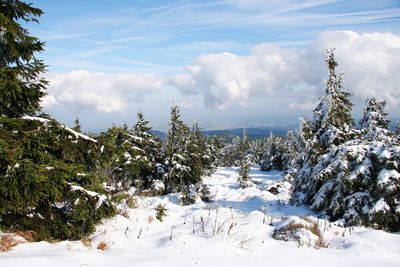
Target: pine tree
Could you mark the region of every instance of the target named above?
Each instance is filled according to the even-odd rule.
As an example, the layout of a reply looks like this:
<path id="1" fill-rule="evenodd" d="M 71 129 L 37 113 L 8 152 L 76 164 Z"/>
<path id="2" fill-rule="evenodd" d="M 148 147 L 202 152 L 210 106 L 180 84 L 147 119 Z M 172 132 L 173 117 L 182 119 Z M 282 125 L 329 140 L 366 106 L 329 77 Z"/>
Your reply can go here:
<path id="1" fill-rule="evenodd" d="M 0 53 L 0 115 L 4 115 L 10 117 L 18 117 L 25 114 L 33 115 L 40 110 L 40 100 L 45 94 L 45 88 L 48 82 L 39 76 L 45 71 L 45 66 L 43 62 L 35 58 L 35 53 L 43 51 L 43 43 L 38 38 L 31 36 L 26 28 L 22 27 L 19 21 L 30 22 L 38 22 L 38 18 L 44 13 L 41 10 L 23 2 L 18 0 L 0 1 L 0 19 L 1 31 L 0 38 L 1 42 Z"/>

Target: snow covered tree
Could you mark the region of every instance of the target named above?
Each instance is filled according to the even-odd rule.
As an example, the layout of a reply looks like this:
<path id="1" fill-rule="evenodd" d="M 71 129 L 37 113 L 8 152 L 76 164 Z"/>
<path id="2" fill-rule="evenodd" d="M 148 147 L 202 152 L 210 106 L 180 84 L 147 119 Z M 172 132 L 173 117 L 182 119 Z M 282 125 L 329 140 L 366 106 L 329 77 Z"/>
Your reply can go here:
<path id="1" fill-rule="evenodd" d="M 161 152 L 161 142 L 151 134 L 151 127 L 148 126 L 148 121 L 145 120 L 143 115 L 140 111 L 137 115 L 137 121 L 131 130 L 126 124 L 120 127 L 114 126 L 100 135 L 99 139 L 103 144 L 104 142 L 108 165 L 105 171 L 105 175 L 109 177 L 109 184 L 121 190 L 126 190 L 133 186 L 141 190 L 145 190 L 151 188 L 155 178 L 157 178 L 157 164 L 161 162 L 162 158 Z"/>
<path id="2" fill-rule="evenodd" d="M 279 170 L 281 171 L 286 169 L 288 164 L 289 160 L 287 149 L 287 144 L 285 139 L 281 137 L 275 136 L 271 134 L 266 140 L 265 149 L 265 153 L 262 158 L 260 168 L 262 171 Z"/>
<path id="3" fill-rule="evenodd" d="M 35 53 L 43 51 L 43 43 L 38 39 L 30 35 L 27 29 L 23 28 L 19 22 L 36 22 L 42 11 L 18 0 L 0 1 L 0 172 L 0 229 L 29 230 L 34 232 L 36 239 L 79 239 L 93 232 L 95 227 L 103 218 L 113 215 L 115 209 L 111 201 L 109 192 L 101 185 L 104 181 L 98 171 L 101 165 L 101 147 L 97 141 L 59 123 L 48 115 L 41 117 L 26 116 L 26 114 L 33 115 L 40 110 L 40 100 L 45 94 L 46 80 L 40 77 L 46 69 L 44 63 L 36 58 Z"/>
<path id="4" fill-rule="evenodd" d="M 250 168 L 254 163 L 254 156 L 250 153 L 243 157 L 243 158 L 240 164 L 238 180 L 239 184 L 240 187 L 243 188 L 251 187 L 253 184 L 252 180 L 249 174 L 250 170 Z"/>
<path id="5" fill-rule="evenodd" d="M 147 189 L 153 186 L 154 180 L 156 177 L 157 168 L 157 164 L 162 161 L 161 148 L 161 141 L 157 138 L 151 133 L 151 128 L 148 121 L 144 119 L 142 112 L 137 112 L 137 121 L 129 135 L 130 141 L 130 147 L 128 152 L 133 159 L 133 160 L 130 164 L 136 166 L 137 171 L 135 180 L 139 182 L 139 183 L 143 189 Z"/>
<path id="6" fill-rule="evenodd" d="M 192 184 L 191 181 L 191 169 L 189 166 L 189 154 L 187 148 L 190 137 L 190 131 L 180 118 L 180 111 L 178 106 L 174 105 L 171 108 L 170 126 L 166 142 L 165 154 L 166 158 L 165 165 L 167 169 L 164 180 L 167 192 L 171 192 L 182 191 L 183 186 Z"/>
<path id="7" fill-rule="evenodd" d="M 240 166 L 242 160 L 246 156 L 250 149 L 250 142 L 245 130 L 243 130 L 243 134 L 241 138 L 237 136 L 234 138 L 230 144 L 226 144 L 225 146 L 221 148 L 221 166 Z"/>
<path id="8" fill-rule="evenodd" d="M 386 101 L 378 101 L 374 98 L 371 98 L 366 101 L 366 107 L 359 123 L 359 128 L 364 138 L 370 141 L 387 141 L 392 138 L 392 134 L 389 129 L 389 125 L 390 121 L 386 119 L 387 113 L 384 112 L 384 108 L 386 105 Z"/>
<path id="9" fill-rule="evenodd" d="M 109 194 L 102 184 L 103 180 L 96 171 L 99 166 L 100 144 L 95 140 L 70 129 L 52 119 L 25 116 L 21 118 L 0 117 L 0 200 L 0 225 L 1 229 L 28 230 L 34 231 L 36 239 L 78 239 L 93 232 L 96 225 L 105 217 L 113 215 L 114 207 L 109 198 Z"/>
<path id="10" fill-rule="evenodd" d="M 40 100 L 45 94 L 45 88 L 48 82 L 40 76 L 45 72 L 45 66 L 43 62 L 35 58 L 35 53 L 43 51 L 43 47 L 44 43 L 37 38 L 30 35 L 28 30 L 20 25 L 20 21 L 29 22 L 38 22 L 38 18 L 44 13 L 39 9 L 18 0 L 0 1 L 0 23 L 1 27 L 0 38 L 1 43 L 0 52 L 0 115 L 4 115 L 10 117 L 18 117 L 25 114 L 33 115 L 40 110 Z"/>
<path id="11" fill-rule="evenodd" d="M 381 136 L 386 131 L 388 121 L 383 110 L 385 104 L 372 100 L 368 101 L 361 123 L 361 131 L 365 138 L 361 138 L 357 131 L 351 128 L 352 120 L 349 113 L 351 105 L 346 99 L 348 95 L 341 92 L 341 78 L 333 73 L 331 69 L 337 65 L 332 57 L 332 50 L 327 55 L 327 61 L 330 71 L 326 93 L 314 112 L 314 119 L 310 122 L 302 120 L 300 135 L 304 138 L 305 152 L 301 157 L 301 166 L 298 171 L 294 173 L 294 192 L 292 196 L 292 202 L 309 204 L 313 209 L 324 212 L 331 220 L 343 219 L 345 225 L 364 225 L 396 231 L 400 229 L 400 213 L 399 167 L 400 147 L 390 140 Z M 375 125 L 375 129 L 371 129 L 371 125 Z"/>
<path id="12" fill-rule="evenodd" d="M 326 82 L 325 95 L 321 97 L 320 101 L 313 113 L 313 120 L 310 124 L 310 128 L 313 138 L 313 147 L 317 154 L 326 152 L 332 146 L 337 146 L 354 137 L 354 133 L 352 129 L 354 122 L 351 115 L 352 105 L 349 99 L 350 93 L 343 91 L 343 79 L 342 74 L 337 74 L 336 71 L 337 63 L 334 56 L 334 49 L 326 50 L 326 62 L 329 73 Z"/>

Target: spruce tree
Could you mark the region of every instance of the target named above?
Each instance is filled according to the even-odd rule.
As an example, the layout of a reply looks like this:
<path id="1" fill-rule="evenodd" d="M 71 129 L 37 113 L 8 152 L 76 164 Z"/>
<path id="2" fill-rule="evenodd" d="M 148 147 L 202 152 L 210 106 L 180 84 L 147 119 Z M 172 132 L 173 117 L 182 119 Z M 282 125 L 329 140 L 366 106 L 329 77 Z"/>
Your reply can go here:
<path id="1" fill-rule="evenodd" d="M 254 164 L 254 160 L 253 155 L 249 153 L 250 154 L 245 155 L 242 160 L 240 164 L 238 180 L 240 188 L 245 188 L 253 186 L 253 183 L 251 178 L 249 174 L 250 172 L 250 167 Z"/>
<path id="2" fill-rule="evenodd" d="M 389 129 L 389 125 L 390 121 L 386 117 L 387 113 L 383 112 L 387 102 L 383 101 L 378 101 L 374 98 L 369 98 L 366 102 L 366 108 L 365 108 L 361 119 L 359 123 L 359 127 L 362 133 L 364 138 L 370 141 L 386 141 L 392 138 L 392 134 Z"/>
<path id="3" fill-rule="evenodd" d="M 190 157 L 188 150 L 188 145 L 190 137 L 190 131 L 180 118 L 180 111 L 178 105 L 173 105 L 171 108 L 170 126 L 166 142 L 165 153 L 166 159 L 165 164 L 167 168 L 167 171 L 165 175 L 165 181 L 166 191 L 171 192 L 182 191 L 184 186 L 190 185 L 191 168 L 189 166 Z"/>
<path id="4" fill-rule="evenodd" d="M 366 225 L 376 228 L 394 231 L 400 230 L 400 216 L 398 212 L 400 208 L 400 171 L 398 163 L 400 159 L 400 148 L 388 130 L 388 121 L 384 110 L 385 103 L 372 99 L 368 100 L 358 131 L 351 128 L 351 120 L 348 113 L 352 104 L 344 102 L 346 94 L 340 94 L 340 79 L 330 71 L 330 77 L 327 82 L 326 94 L 314 112 L 314 119 L 311 121 L 301 120 L 300 135 L 304 142 L 306 152 L 299 155 L 300 169 L 293 174 L 294 189 L 291 202 L 309 204 L 312 209 L 323 212 L 329 219 L 334 220 L 343 219 L 344 225 Z M 336 63 L 331 57 L 332 53 L 328 53 L 327 63 L 329 68 L 335 67 Z"/>
<path id="5" fill-rule="evenodd" d="M 74 123 L 74 127 L 71 129 L 79 133 L 81 132 L 81 127 L 80 122 L 78 118 L 79 117 L 76 117 Z"/>
<path id="6" fill-rule="evenodd" d="M 352 138 L 354 133 L 351 130 L 354 123 L 351 115 L 352 105 L 350 101 L 350 93 L 343 90 L 343 75 L 336 72 L 337 63 L 334 54 L 334 49 L 326 50 L 326 64 L 328 68 L 328 77 L 326 81 L 325 94 L 321 99 L 315 110 L 313 112 L 314 117 L 310 127 L 315 141 L 314 148 L 321 153 L 325 153 L 331 146 L 336 146 Z"/>
<path id="7" fill-rule="evenodd" d="M 0 2 L 0 19 L 1 31 L 0 38 L 1 42 L 0 51 L 0 115 L 11 117 L 18 117 L 27 114 L 32 115 L 40 110 L 40 100 L 45 94 L 45 88 L 48 83 L 46 80 L 40 77 L 45 71 L 45 66 L 43 62 L 35 57 L 35 53 L 43 51 L 43 47 L 44 43 L 37 38 L 30 35 L 28 30 L 20 25 L 20 21 L 28 22 L 38 22 L 38 18 L 44 13 L 41 10 L 23 2 L 18 0 L 9 0 Z"/>

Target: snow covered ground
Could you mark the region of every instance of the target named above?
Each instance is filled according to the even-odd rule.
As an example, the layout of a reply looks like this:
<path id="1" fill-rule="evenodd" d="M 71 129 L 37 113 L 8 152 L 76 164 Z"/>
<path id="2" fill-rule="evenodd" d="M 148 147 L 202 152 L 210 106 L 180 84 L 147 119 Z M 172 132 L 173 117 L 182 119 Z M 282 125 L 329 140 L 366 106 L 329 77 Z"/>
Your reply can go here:
<path id="1" fill-rule="evenodd" d="M 200 200 L 189 206 L 179 206 L 179 194 L 173 194 L 161 197 L 137 198 L 137 208 L 131 209 L 124 205 L 120 206 L 123 214 L 105 221 L 92 236 L 92 240 L 84 245 L 81 241 L 66 241 L 52 244 L 47 242 L 29 243 L 20 244 L 7 253 L 0 253 L 0 267 L 37 266 L 202 266 L 362 266 L 400 266 L 400 234 L 392 234 L 356 226 L 353 231 L 319 220 L 319 225 L 324 225 L 324 240 L 330 246 L 320 249 L 304 246 L 299 247 L 298 242 L 292 241 L 286 242 L 273 239 L 272 235 L 276 226 L 283 219 L 289 216 L 315 216 L 314 212 L 304 207 L 291 206 L 287 204 L 289 184 L 281 183 L 282 175 L 278 172 L 260 172 L 255 166 L 250 173 L 255 183 L 254 187 L 242 189 L 237 186 L 237 168 L 219 168 L 215 174 L 205 179 L 214 198 L 213 203 L 204 203 Z M 163 222 L 159 222 L 155 217 L 155 206 L 165 203 L 168 210 Z M 101 241 L 109 247 L 105 250 L 96 249 Z M 275 187 L 274 194 L 266 190 Z"/>

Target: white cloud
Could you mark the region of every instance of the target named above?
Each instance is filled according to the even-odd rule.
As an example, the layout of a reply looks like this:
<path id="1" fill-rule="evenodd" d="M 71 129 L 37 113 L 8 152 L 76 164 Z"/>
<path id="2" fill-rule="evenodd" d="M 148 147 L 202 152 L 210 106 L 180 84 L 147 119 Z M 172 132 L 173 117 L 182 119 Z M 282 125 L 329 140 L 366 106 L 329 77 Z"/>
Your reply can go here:
<path id="1" fill-rule="evenodd" d="M 43 100 L 42 105 L 46 108 L 52 107 L 58 103 L 73 109 L 93 109 L 102 112 L 119 112 L 125 110 L 130 102 L 138 102 L 143 100 L 144 95 L 157 93 L 165 83 L 164 78 L 152 75 L 144 74 L 115 74 L 93 73 L 85 71 L 73 71 L 66 73 L 51 74 L 48 78 L 50 82 L 49 91 L 49 95 Z"/>
<path id="2" fill-rule="evenodd" d="M 400 37 L 390 33 L 366 33 L 360 34 L 350 31 L 336 31 L 322 33 L 319 38 L 303 48 L 283 48 L 273 44 L 264 43 L 254 46 L 249 56 L 240 56 L 230 53 L 207 54 L 199 56 L 186 68 L 189 72 L 188 79 L 194 80 L 193 93 L 198 91 L 203 94 L 205 105 L 222 108 L 237 104 L 246 105 L 254 98 L 280 98 L 294 99 L 288 107 L 294 109 L 309 109 L 317 96 L 323 93 L 326 73 L 323 53 L 325 49 L 335 47 L 339 68 L 345 75 L 345 89 L 353 94 L 357 102 L 364 99 L 368 96 L 374 96 L 385 99 L 391 108 L 400 106 Z"/>
<path id="3" fill-rule="evenodd" d="M 326 48 L 336 47 L 336 53 L 340 71 L 344 72 L 345 89 L 353 94 L 356 104 L 363 104 L 367 95 L 387 100 L 390 109 L 400 108 L 400 37 L 390 33 L 358 33 L 350 31 L 323 32 L 316 40 L 301 48 L 290 48 L 282 47 L 277 44 L 265 43 L 254 46 L 248 56 L 241 56 L 226 52 L 200 55 L 184 68 L 188 73 L 167 77 L 145 74 L 134 74 L 128 73 L 116 74 L 93 73 L 85 71 L 74 71 L 66 73 L 53 73 L 47 78 L 50 80 L 49 95 L 44 98 L 42 105 L 46 108 L 53 108 L 61 104 L 72 109 L 86 109 L 104 112 L 120 112 L 126 110 L 130 103 L 142 101 L 145 95 L 160 93 L 169 86 L 176 87 L 182 96 L 194 99 L 193 95 L 201 95 L 206 106 L 217 108 L 226 108 L 238 105 L 251 107 L 253 100 L 273 99 L 274 103 L 285 103 L 281 108 L 295 110 L 311 110 L 318 96 L 324 93 L 324 79 L 327 73 L 324 63 L 324 52 Z M 168 92 L 159 97 L 170 97 Z"/>

